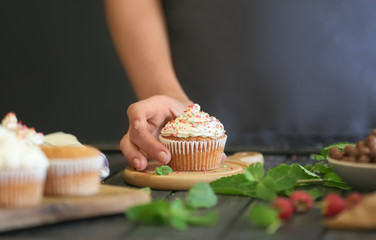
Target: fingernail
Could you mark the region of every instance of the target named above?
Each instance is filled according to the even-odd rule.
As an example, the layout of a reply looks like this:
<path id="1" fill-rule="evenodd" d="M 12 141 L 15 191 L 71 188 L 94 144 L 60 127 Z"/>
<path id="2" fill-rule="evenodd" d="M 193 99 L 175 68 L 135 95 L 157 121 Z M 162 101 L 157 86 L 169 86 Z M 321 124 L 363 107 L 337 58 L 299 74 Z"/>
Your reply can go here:
<path id="1" fill-rule="evenodd" d="M 140 165 L 140 160 L 136 158 L 136 159 L 133 160 L 134 165 L 137 170 L 138 170 L 138 169 Z"/>
<path id="2" fill-rule="evenodd" d="M 163 163 L 166 163 L 167 161 L 167 154 L 165 152 L 161 151 L 158 153 L 159 160 Z"/>
<path id="3" fill-rule="evenodd" d="M 140 121 L 138 120 L 136 120 L 133 125 L 134 129 L 136 129 L 137 130 L 140 124 Z"/>

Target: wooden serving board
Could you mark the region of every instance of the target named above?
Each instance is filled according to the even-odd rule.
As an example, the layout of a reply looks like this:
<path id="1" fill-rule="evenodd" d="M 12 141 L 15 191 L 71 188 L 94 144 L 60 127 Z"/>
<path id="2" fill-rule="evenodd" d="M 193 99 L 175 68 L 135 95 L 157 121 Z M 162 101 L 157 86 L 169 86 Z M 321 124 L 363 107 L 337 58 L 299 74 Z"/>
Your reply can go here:
<path id="1" fill-rule="evenodd" d="M 144 171 L 140 172 L 130 166 L 124 170 L 124 178 L 127 183 L 139 187 L 149 187 L 153 189 L 166 190 L 187 190 L 197 183 L 202 182 L 210 182 L 223 177 L 243 173 L 244 169 L 250 165 L 250 164 L 259 162 L 263 164 L 264 159 L 262 154 L 257 152 L 240 152 L 228 157 L 226 161 L 218 169 L 209 171 L 174 171 L 167 175 L 157 175 L 155 172 L 155 168 L 161 166 L 160 162 L 150 161 L 147 167 Z"/>
<path id="2" fill-rule="evenodd" d="M 137 189 L 122 187 L 118 187 L 106 185 L 101 185 L 98 193 L 90 196 L 64 197 L 52 197 L 48 196 L 44 197 L 40 205 L 36 206 L 21 208 L 0 208 L 0 232 L 47 224 L 76 219 L 86 218 L 122 213 L 133 205 L 151 202 L 151 196 L 145 191 Z"/>

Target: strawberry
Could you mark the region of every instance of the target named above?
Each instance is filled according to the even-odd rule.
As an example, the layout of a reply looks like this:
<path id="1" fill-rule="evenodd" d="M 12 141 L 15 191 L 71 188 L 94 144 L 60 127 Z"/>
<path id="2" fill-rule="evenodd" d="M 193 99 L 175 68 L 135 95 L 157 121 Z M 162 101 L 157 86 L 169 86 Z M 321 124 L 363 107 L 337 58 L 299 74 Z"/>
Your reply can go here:
<path id="1" fill-rule="evenodd" d="M 357 205 L 363 198 L 363 195 L 357 192 L 354 192 L 350 194 L 346 199 L 346 201 L 348 205 L 348 207 L 352 207 Z"/>
<path id="2" fill-rule="evenodd" d="M 335 216 L 341 212 L 345 209 L 346 209 L 348 205 L 345 199 L 340 196 L 339 194 L 335 193 L 329 193 L 324 199 L 321 206 L 321 211 L 323 215 L 327 217 L 331 217 Z"/>
<path id="3" fill-rule="evenodd" d="M 292 216 L 294 212 L 294 207 L 290 200 L 288 198 L 284 197 L 277 197 L 276 199 L 271 202 L 270 206 L 277 211 L 281 220 L 289 220 Z"/>
<path id="4" fill-rule="evenodd" d="M 290 197 L 290 201 L 291 201 L 294 207 L 295 212 L 296 212 L 300 213 L 309 211 L 313 206 L 314 202 L 314 201 L 311 195 L 304 191 L 295 191 Z"/>

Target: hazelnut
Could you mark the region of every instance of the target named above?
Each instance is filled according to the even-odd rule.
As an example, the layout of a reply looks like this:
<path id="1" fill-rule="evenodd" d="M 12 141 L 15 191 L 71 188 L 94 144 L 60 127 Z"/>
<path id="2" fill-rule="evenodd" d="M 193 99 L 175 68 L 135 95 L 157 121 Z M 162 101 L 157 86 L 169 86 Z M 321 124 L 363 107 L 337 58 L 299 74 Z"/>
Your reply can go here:
<path id="1" fill-rule="evenodd" d="M 365 142 L 363 141 L 358 141 L 356 145 L 357 150 L 358 149 L 361 148 L 365 146 Z"/>
<path id="2" fill-rule="evenodd" d="M 376 129 L 373 129 L 370 133 L 370 135 L 376 136 Z"/>
<path id="3" fill-rule="evenodd" d="M 370 163 L 371 160 L 369 156 L 365 155 L 360 155 L 358 159 L 356 160 L 360 163 Z"/>
<path id="4" fill-rule="evenodd" d="M 370 154 L 370 148 L 368 147 L 363 147 L 358 149 L 358 154 L 361 155 L 366 155 Z"/>
<path id="5" fill-rule="evenodd" d="M 376 144 L 376 136 L 372 135 L 369 135 L 365 140 L 367 146 L 371 146 Z"/>
<path id="6" fill-rule="evenodd" d="M 329 149 L 328 153 L 329 157 L 330 157 L 334 159 L 340 160 L 343 156 L 343 154 L 338 147 L 333 147 Z"/>
<path id="7" fill-rule="evenodd" d="M 348 156 L 357 156 L 358 154 L 358 152 L 355 146 L 351 145 L 347 145 L 344 150 L 345 154 Z"/>
<path id="8" fill-rule="evenodd" d="M 351 162 L 356 162 L 357 158 L 356 160 L 356 157 L 352 156 L 348 156 L 347 158 L 346 156 L 342 158 L 342 161 Z"/>

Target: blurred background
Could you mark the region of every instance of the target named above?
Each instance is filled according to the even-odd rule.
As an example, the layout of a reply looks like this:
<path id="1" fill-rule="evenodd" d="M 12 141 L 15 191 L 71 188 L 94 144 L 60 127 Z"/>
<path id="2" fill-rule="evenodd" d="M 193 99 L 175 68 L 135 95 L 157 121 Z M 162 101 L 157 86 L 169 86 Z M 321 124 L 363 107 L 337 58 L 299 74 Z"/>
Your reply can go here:
<path id="1" fill-rule="evenodd" d="M 370 120 L 376 106 L 375 84 L 368 84 L 376 79 L 376 21 L 374 12 L 376 1 L 335 0 L 331 1 L 261 1 L 235 0 L 236 4 L 229 4 L 224 0 L 211 1 L 207 0 L 163 0 L 171 43 L 172 55 L 178 77 L 189 96 L 201 105 L 204 110 L 217 117 L 223 122 L 229 136 L 227 150 L 243 150 L 247 147 L 287 149 L 294 148 L 298 145 L 318 150 L 325 144 L 341 140 L 355 141 L 365 136 L 365 130 L 376 126 Z M 98 146 L 105 149 L 116 149 L 128 126 L 126 108 L 136 99 L 114 48 L 107 26 L 102 0 L 51 1 L 45 0 L 1 0 L 0 5 L 0 117 L 13 110 L 21 121 L 46 134 L 59 131 L 75 134 L 81 142 Z M 342 95 L 336 99 L 337 103 L 333 116 L 327 117 L 326 112 L 313 112 L 323 108 L 327 102 L 326 97 L 333 95 L 333 89 L 341 89 Z M 345 106 L 341 103 L 347 99 L 363 97 L 368 104 Z M 285 128 L 285 132 L 279 132 L 280 136 L 273 136 L 273 129 L 267 129 L 268 123 Z M 342 86 L 352 81 L 358 82 L 356 91 L 346 90 Z M 310 140 L 294 139 L 291 133 L 296 132 L 309 135 Z M 320 136 L 329 125 L 333 132 L 342 134 L 325 136 L 324 140 Z M 276 102 L 295 106 L 291 112 L 277 106 Z M 277 95 L 294 87 L 298 89 L 293 95 Z M 291 121 L 281 119 L 286 115 L 294 116 L 298 123 L 293 125 Z M 351 126 L 343 124 L 343 118 L 354 118 Z M 321 123 L 314 126 L 318 131 L 306 128 L 305 123 L 313 125 L 314 121 Z M 331 83 L 326 86 L 316 83 L 318 79 Z M 274 98 L 266 97 L 265 91 L 271 91 Z M 305 99 L 311 99 L 309 105 L 300 103 Z M 360 113 L 351 115 L 349 109 L 356 110 Z M 364 91 L 362 97 L 353 93 Z M 259 108 L 251 107 L 256 102 Z M 363 112 L 370 112 L 369 117 Z M 264 121 L 271 118 L 273 122 Z"/>
<path id="2" fill-rule="evenodd" d="M 0 114 L 3 118 L 8 111 L 15 112 L 19 120 L 45 134 L 57 131 L 62 131 L 74 134 L 83 142 L 98 145 L 108 145 L 117 146 L 127 127 L 126 109 L 128 105 L 136 100 L 114 48 L 108 31 L 102 0 L 52 1 L 45 0 L 27 1 L 19 1 L 0 1 L 0 90 Z"/>

